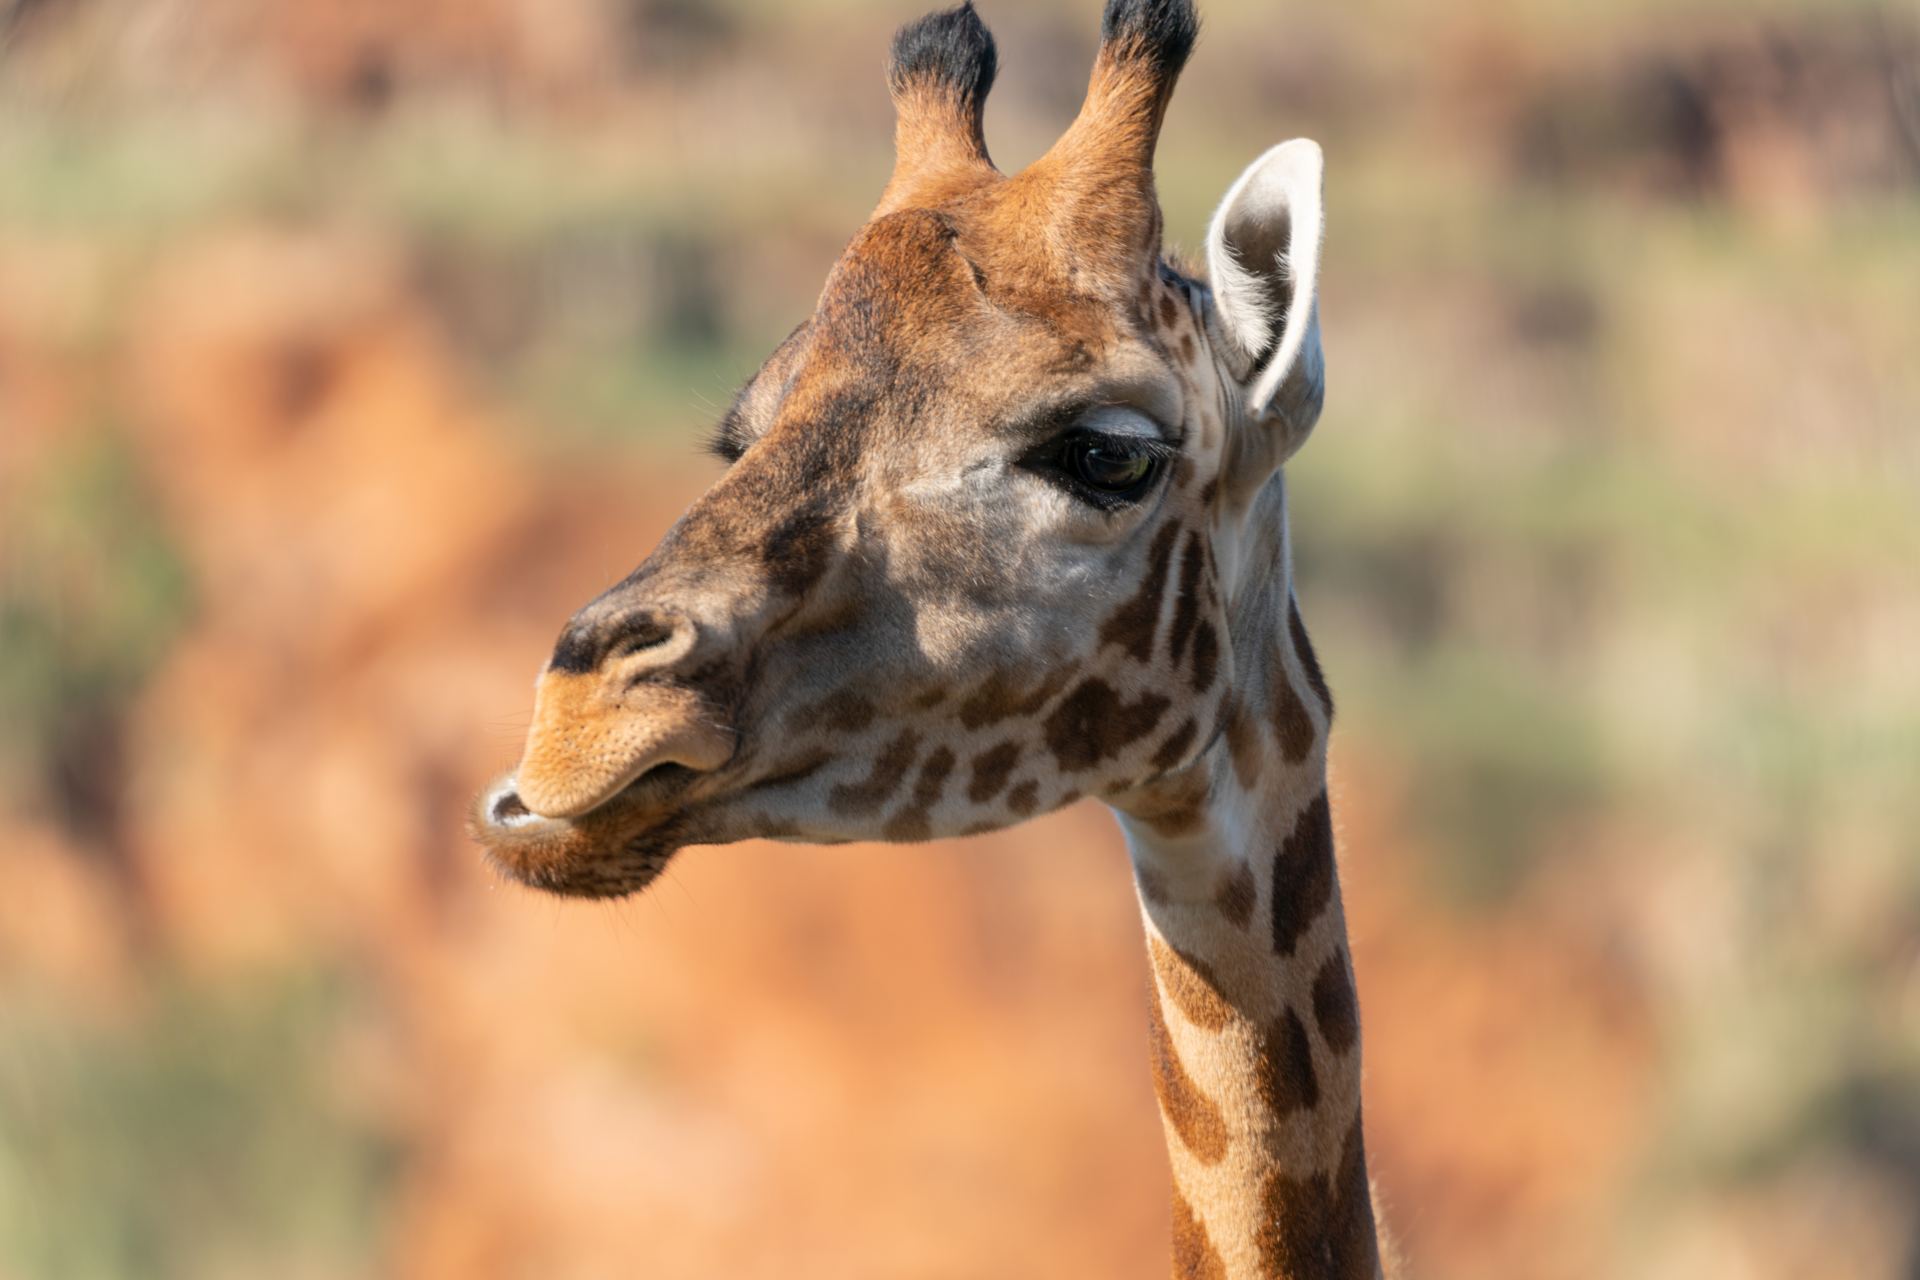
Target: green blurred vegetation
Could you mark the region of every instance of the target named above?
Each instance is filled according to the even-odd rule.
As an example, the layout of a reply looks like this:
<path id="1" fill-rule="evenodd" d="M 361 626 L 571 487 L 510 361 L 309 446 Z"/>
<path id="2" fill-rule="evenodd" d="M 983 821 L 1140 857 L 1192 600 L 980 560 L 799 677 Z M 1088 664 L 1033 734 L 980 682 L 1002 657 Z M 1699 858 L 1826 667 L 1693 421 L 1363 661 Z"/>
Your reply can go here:
<path id="1" fill-rule="evenodd" d="M 310 976 L 244 984 L 164 984 L 126 1024 L 101 1025 L 15 997 L 0 1007 L 0 1262 L 9 1274 L 67 1280 L 140 1276 L 155 1280 L 360 1275 L 372 1269 L 399 1151 L 342 1094 L 334 1036 L 351 992 L 338 980 Z"/>
<path id="2" fill-rule="evenodd" d="M 0 516 L 0 684 L 0 799 L 19 805 L 53 805 L 65 821 L 84 830 L 108 818 L 114 803 L 95 783 L 97 756 L 113 752 L 119 713 L 175 638 L 191 611 L 188 574 L 170 541 L 123 436 L 110 424 L 100 423 L 80 431 L 42 468 L 34 486 Z"/>

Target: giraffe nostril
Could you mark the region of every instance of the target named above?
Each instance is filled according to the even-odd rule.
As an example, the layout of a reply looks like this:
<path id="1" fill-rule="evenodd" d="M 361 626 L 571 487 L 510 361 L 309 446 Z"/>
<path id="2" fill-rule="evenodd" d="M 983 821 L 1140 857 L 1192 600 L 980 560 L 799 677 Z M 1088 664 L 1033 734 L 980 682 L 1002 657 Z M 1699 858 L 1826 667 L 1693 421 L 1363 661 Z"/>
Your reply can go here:
<path id="1" fill-rule="evenodd" d="M 683 636 L 691 644 L 692 626 L 686 619 L 672 612 L 641 609 L 607 621 L 576 618 L 563 632 L 548 663 L 551 670 L 573 674 L 588 674 L 605 663 L 664 649 Z"/>
<path id="2" fill-rule="evenodd" d="M 518 820 L 523 820 L 533 816 L 516 791 L 509 789 L 500 794 L 490 806 L 489 814 L 493 821 L 500 825 L 510 825 Z"/>
<path id="3" fill-rule="evenodd" d="M 675 627 L 658 618 L 648 614 L 624 622 L 617 632 L 608 650 L 607 657 L 613 659 L 639 654 L 666 644 L 675 635 Z"/>

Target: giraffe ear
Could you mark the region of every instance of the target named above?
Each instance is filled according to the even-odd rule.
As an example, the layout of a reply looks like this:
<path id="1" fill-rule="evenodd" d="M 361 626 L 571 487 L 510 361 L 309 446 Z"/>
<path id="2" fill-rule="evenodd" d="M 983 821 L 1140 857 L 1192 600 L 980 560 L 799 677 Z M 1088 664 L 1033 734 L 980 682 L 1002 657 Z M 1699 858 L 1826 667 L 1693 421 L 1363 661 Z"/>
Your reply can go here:
<path id="1" fill-rule="evenodd" d="M 1317 303 L 1317 280 L 1324 222 L 1322 196 L 1323 159 L 1320 147 L 1312 140 L 1298 139 L 1277 146 L 1255 161 L 1229 190 L 1212 222 L 1207 242 L 1213 292 L 1215 337 L 1233 374 L 1245 389 L 1245 412 L 1256 430 L 1240 433 L 1249 456 L 1236 460 L 1242 475 L 1259 473 L 1255 488 L 1305 441 L 1319 417 L 1324 393 L 1324 368 Z"/>

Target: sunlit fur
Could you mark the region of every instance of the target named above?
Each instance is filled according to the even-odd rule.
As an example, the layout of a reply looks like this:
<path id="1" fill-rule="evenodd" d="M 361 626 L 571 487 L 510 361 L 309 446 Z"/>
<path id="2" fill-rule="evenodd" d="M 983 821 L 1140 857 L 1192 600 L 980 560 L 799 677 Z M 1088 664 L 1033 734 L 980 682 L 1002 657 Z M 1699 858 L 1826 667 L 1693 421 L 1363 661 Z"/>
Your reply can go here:
<path id="1" fill-rule="evenodd" d="M 1089 795 L 1121 812 L 1137 872 L 1156 976 L 1155 1069 L 1175 1176 L 1175 1269 L 1194 1276 L 1375 1276 L 1379 1269 L 1360 1123 L 1358 1018 L 1333 858 L 1324 751 L 1333 709 L 1293 601 L 1281 464 L 1312 428 L 1324 390 L 1315 291 L 1321 219 L 1317 147 L 1302 142 L 1265 156 L 1236 186 L 1209 242 L 1209 258 L 1237 273 L 1226 295 L 1164 261 L 1151 162 L 1160 125 L 1198 27 L 1188 0 L 1114 0 L 1082 112 L 1049 153 L 1013 177 L 991 166 L 979 118 L 997 55 L 970 4 L 903 30 L 891 76 L 899 157 L 878 209 L 829 274 L 817 307 L 748 382 L 714 434 L 728 469 L 634 573 L 568 620 L 542 677 L 528 750 L 516 772 L 480 799 L 474 826 L 499 867 L 536 888 L 595 897 L 643 889 L 680 847 L 745 839 L 915 841 L 1003 828 Z M 1152 441 L 1158 478 L 1141 493 L 1112 501 L 1047 468 L 1064 435 Z"/>

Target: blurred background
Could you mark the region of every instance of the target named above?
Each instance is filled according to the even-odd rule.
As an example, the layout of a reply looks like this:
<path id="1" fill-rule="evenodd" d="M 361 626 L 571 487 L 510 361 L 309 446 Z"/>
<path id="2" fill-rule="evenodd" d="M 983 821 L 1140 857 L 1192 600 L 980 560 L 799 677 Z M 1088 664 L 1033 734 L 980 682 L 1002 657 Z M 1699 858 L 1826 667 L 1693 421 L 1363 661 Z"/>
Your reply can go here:
<path id="1" fill-rule="evenodd" d="M 496 885 L 462 832 L 468 795 L 517 755 L 534 673 L 567 613 L 629 569 L 717 468 L 696 446 L 739 382 L 803 313 L 891 167 L 883 51 L 912 0 L 0 0 L 0 1275 L 7 1279 L 1164 1276 L 1167 1170 L 1146 1069 L 1143 958 L 1126 861 L 1112 820 L 1089 804 L 1000 837 L 908 848 L 694 850 L 641 901 L 571 906 Z M 1329 153 L 1328 414 L 1293 472 L 1303 602 L 1340 701 L 1335 796 L 1367 1037 L 1369 1145 L 1397 1233 L 1427 1279 L 1920 1277 L 1920 6 L 1816 0 L 1206 2 L 1207 34 L 1171 114 L 1159 165 L 1172 240 L 1197 248 L 1212 201 L 1262 148 L 1307 133 Z M 1096 38 L 1098 0 L 983 0 L 1005 68 L 987 122 L 1004 169 L 1037 157 L 1077 108 Z"/>

